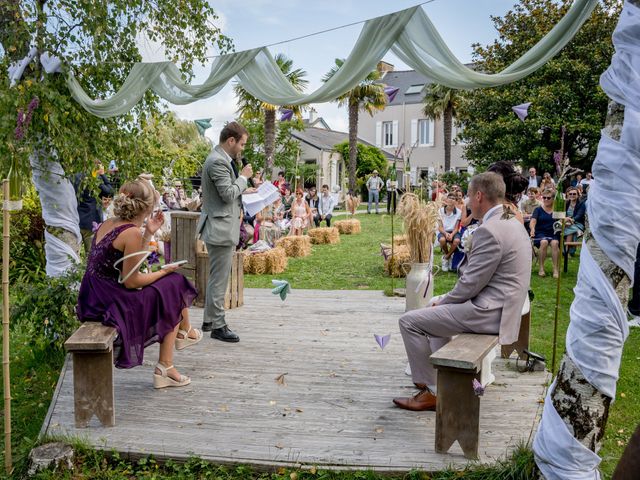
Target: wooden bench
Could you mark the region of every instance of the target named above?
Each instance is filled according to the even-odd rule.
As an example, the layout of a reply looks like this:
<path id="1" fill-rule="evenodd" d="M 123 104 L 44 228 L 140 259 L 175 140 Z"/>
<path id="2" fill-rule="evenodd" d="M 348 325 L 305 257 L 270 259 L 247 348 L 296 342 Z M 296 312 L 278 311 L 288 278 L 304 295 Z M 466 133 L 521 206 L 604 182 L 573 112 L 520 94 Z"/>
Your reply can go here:
<path id="1" fill-rule="evenodd" d="M 86 322 L 79 327 L 64 344 L 67 351 L 72 354 L 73 368 L 75 428 L 86 428 L 94 413 L 104 426 L 115 426 L 115 418 L 113 372 L 113 343 L 117 335 L 116 329 L 97 322 Z"/>
<path id="2" fill-rule="evenodd" d="M 447 453 L 454 441 L 458 440 L 465 457 L 471 459 L 478 459 L 480 404 L 480 397 L 475 394 L 473 386 L 474 378 L 480 382 L 483 361 L 494 349 L 498 343 L 498 335 L 460 334 L 443 347 L 431 355 L 430 360 L 438 371 L 435 440 L 435 450 L 439 453 Z"/>
<path id="3" fill-rule="evenodd" d="M 565 241 L 563 245 L 563 272 L 566 273 L 568 272 L 568 265 L 569 249 L 572 247 L 580 248 L 582 245 L 582 241 L 576 242 L 569 242 Z"/>

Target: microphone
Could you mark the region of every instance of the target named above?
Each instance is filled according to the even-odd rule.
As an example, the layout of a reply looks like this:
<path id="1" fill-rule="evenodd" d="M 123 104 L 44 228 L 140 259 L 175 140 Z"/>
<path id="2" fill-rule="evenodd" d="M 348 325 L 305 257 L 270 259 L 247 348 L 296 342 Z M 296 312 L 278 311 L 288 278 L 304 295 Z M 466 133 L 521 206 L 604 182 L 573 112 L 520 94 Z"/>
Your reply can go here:
<path id="1" fill-rule="evenodd" d="M 242 156 L 241 159 L 242 167 L 244 168 L 249 162 L 246 157 Z M 253 178 L 248 178 L 247 181 L 248 186 L 254 188 L 255 188 L 254 181 L 253 183 Z"/>

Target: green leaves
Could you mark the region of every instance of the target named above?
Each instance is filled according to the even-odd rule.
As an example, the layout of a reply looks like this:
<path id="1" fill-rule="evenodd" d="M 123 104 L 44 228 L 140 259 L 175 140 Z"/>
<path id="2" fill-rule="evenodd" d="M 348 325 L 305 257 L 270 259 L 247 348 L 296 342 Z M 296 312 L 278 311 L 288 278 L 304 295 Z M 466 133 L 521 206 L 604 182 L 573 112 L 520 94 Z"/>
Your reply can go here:
<path id="1" fill-rule="evenodd" d="M 599 76 L 609 65 L 613 52 L 611 37 L 620 9 L 620 3 L 613 0 L 606 0 L 598 5 L 589 19 L 567 47 L 535 73 L 517 82 L 501 87 L 471 91 L 463 93 L 457 117 L 464 125 L 465 156 L 475 165 L 482 168 L 497 160 L 516 160 L 526 167 L 532 165 L 541 170 L 553 170 L 553 151 L 560 149 L 560 132 L 562 126 L 566 126 L 565 149 L 574 166 L 589 169 L 594 159 L 607 108 L 607 99 L 598 85 Z M 562 18 L 571 2 L 567 0 L 557 2 L 550 0 L 523 0 L 502 17 L 492 18 L 500 37 L 488 46 L 474 45 L 474 59 L 477 70 L 491 73 L 501 71 L 528 50 Z M 527 119 L 523 123 L 511 112 L 511 107 L 525 102 L 532 102 Z M 547 128 L 547 136 L 539 133 L 543 126 Z"/>

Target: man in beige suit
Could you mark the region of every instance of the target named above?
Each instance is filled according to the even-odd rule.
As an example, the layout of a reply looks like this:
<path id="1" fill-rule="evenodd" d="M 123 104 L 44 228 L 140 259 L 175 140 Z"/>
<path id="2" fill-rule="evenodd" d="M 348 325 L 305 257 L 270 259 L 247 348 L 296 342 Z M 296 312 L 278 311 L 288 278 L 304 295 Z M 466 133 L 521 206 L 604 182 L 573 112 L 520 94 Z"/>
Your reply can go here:
<path id="1" fill-rule="evenodd" d="M 252 176 L 252 166 L 248 164 L 237 174 L 236 158 L 242 153 L 248 138 L 248 131 L 237 122 L 230 122 L 221 131 L 219 144 L 213 150 L 204 163 L 202 174 L 202 212 L 197 228 L 197 234 L 201 237 L 207 248 L 210 268 L 205 301 L 204 319 L 202 327 L 202 331 L 211 331 L 211 337 L 225 342 L 239 342 L 239 337 L 226 325 L 224 307 L 224 298 L 229 277 L 234 250 L 239 240 L 242 204 L 241 195 L 255 192 L 255 188 L 247 188 L 247 180 Z"/>
<path id="2" fill-rule="evenodd" d="M 482 220 L 481 226 L 473 233 L 471 251 L 459 269 L 460 277 L 452 290 L 435 302 L 433 306 L 407 312 L 400 318 L 399 323 L 410 365 L 413 381 L 420 391 L 414 397 L 393 399 L 398 407 L 410 410 L 435 410 L 436 400 L 436 372 L 429 359 L 430 355 L 449 342 L 451 336 L 462 333 L 499 334 L 500 344 L 510 344 L 517 340 L 522 308 L 529 288 L 531 271 L 531 250 L 530 243 L 523 225 L 511 215 L 503 216 L 505 185 L 501 175 L 489 172 L 474 176 L 469 185 L 469 203 L 473 217 Z"/>

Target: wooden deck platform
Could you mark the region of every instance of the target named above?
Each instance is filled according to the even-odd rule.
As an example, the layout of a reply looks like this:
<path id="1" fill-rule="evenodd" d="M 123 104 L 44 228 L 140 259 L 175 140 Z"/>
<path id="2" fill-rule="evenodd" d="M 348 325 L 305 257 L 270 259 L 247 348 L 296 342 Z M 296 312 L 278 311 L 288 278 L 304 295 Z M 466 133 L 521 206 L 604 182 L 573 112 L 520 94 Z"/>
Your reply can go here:
<path id="1" fill-rule="evenodd" d="M 406 471 L 415 467 L 434 472 L 452 465 L 461 466 L 468 464 L 456 442 L 448 455 L 434 453 L 435 412 L 407 412 L 393 406 L 392 397 L 411 395 L 414 391 L 410 377 L 405 375 L 406 357 L 397 322 L 404 309 L 404 299 L 386 297 L 379 291 L 294 290 L 284 302 L 267 290 L 245 289 L 245 306 L 227 313 L 228 323 L 242 337 L 239 344 L 227 344 L 205 337 L 200 344 L 177 353 L 175 361 L 182 373 L 192 376 L 192 384 L 184 388 L 153 390 L 152 370 L 157 357 L 157 345 L 147 350 L 143 367 L 115 371 L 116 427 L 102 428 L 94 416 L 88 429 L 74 429 L 71 360 L 65 364 L 42 433 L 80 436 L 97 448 L 111 450 L 135 457 L 151 454 L 159 458 L 184 459 L 194 455 L 213 462 L 250 464 L 256 467 L 314 465 L 324 468 Z M 481 403 L 480 438 L 481 462 L 502 458 L 521 440 L 527 441 L 538 424 L 547 373 L 515 373 L 513 361 L 495 360 L 496 382 L 487 389 Z M 376 344 L 373 334 L 393 334 L 384 352 Z M 193 324 L 200 326 L 202 309 L 191 309 Z"/>

